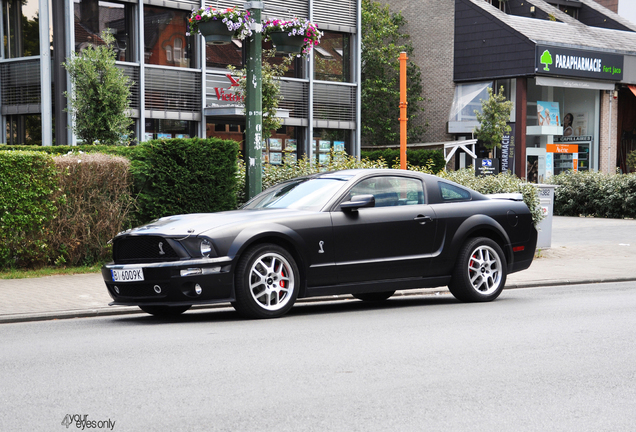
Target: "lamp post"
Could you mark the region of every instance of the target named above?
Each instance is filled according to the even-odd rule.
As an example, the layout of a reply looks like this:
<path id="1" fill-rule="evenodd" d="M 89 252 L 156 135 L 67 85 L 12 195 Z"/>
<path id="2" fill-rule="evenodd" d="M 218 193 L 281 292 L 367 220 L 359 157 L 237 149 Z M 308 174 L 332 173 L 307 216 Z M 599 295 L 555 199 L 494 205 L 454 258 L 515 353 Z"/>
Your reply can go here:
<path id="1" fill-rule="evenodd" d="M 254 22 L 251 36 L 247 39 L 246 80 L 246 100 L 245 104 L 246 118 L 245 142 L 246 162 L 246 197 L 248 201 L 262 191 L 262 111 L 262 35 L 261 12 L 264 7 L 262 1 L 250 1 L 245 3 L 244 8 L 249 11 Z"/>

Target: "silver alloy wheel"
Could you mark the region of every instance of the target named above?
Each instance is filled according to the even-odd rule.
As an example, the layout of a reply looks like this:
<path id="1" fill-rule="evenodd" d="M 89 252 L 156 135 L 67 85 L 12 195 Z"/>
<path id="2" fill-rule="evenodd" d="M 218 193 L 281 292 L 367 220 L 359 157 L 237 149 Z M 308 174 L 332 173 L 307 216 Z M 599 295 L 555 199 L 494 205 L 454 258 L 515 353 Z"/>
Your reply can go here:
<path id="1" fill-rule="evenodd" d="M 256 259 L 249 272 L 249 289 L 253 298 L 259 306 L 266 310 L 275 311 L 283 308 L 290 300 L 295 287 L 294 273 L 290 264 L 281 254 L 270 252 L 262 255 Z"/>
<path id="2" fill-rule="evenodd" d="M 468 265 L 468 275 L 471 285 L 475 291 L 483 295 L 488 295 L 496 291 L 500 286 L 502 278 L 502 262 L 500 256 L 492 247 L 481 244 L 472 253 Z"/>

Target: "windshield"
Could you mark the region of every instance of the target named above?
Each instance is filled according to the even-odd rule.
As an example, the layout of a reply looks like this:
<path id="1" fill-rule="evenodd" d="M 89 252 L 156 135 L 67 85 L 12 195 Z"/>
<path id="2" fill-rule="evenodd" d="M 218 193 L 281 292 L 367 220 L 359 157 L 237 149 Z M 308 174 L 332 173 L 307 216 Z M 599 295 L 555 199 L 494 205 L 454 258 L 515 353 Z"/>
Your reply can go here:
<path id="1" fill-rule="evenodd" d="M 273 187 L 265 191 L 258 195 L 242 208 L 247 209 L 278 208 L 284 208 L 308 210 L 321 210 L 331 198 L 346 184 L 348 179 L 344 178 L 315 178 L 309 179 L 305 178 L 295 181 L 287 182 Z"/>

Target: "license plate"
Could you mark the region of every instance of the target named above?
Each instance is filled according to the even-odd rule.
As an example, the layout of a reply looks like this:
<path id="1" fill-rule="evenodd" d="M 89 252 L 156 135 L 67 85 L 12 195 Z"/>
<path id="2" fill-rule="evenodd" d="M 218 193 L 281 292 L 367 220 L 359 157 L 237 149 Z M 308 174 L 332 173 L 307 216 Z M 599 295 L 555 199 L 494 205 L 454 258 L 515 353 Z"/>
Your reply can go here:
<path id="1" fill-rule="evenodd" d="M 131 269 L 119 270 L 111 269 L 112 278 L 114 282 L 125 282 L 144 281 L 143 269 L 139 268 L 137 269 L 133 268 Z"/>

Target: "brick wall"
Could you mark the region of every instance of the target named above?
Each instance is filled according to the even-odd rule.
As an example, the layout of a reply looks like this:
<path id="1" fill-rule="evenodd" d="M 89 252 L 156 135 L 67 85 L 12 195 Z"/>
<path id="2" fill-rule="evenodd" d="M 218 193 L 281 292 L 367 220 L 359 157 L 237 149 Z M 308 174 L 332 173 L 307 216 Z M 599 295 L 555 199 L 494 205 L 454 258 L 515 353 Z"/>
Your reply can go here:
<path id="1" fill-rule="evenodd" d="M 618 13 L 618 6 L 619 0 L 594 0 L 598 3 L 616 13 Z M 624 0 L 622 1 L 626 1 L 628 0 Z"/>
<path id="2" fill-rule="evenodd" d="M 404 32 L 409 34 L 415 49 L 409 61 L 414 62 L 421 68 L 423 85 L 423 97 L 427 99 L 422 104 L 424 110 L 416 124 L 423 125 L 428 121 L 428 127 L 422 142 L 436 142 L 452 140 L 452 136 L 447 133 L 447 122 L 454 94 L 453 71 L 454 37 L 454 18 L 455 0 L 380 0 L 385 4 L 389 4 L 391 12 L 401 12 L 407 21 Z"/>

